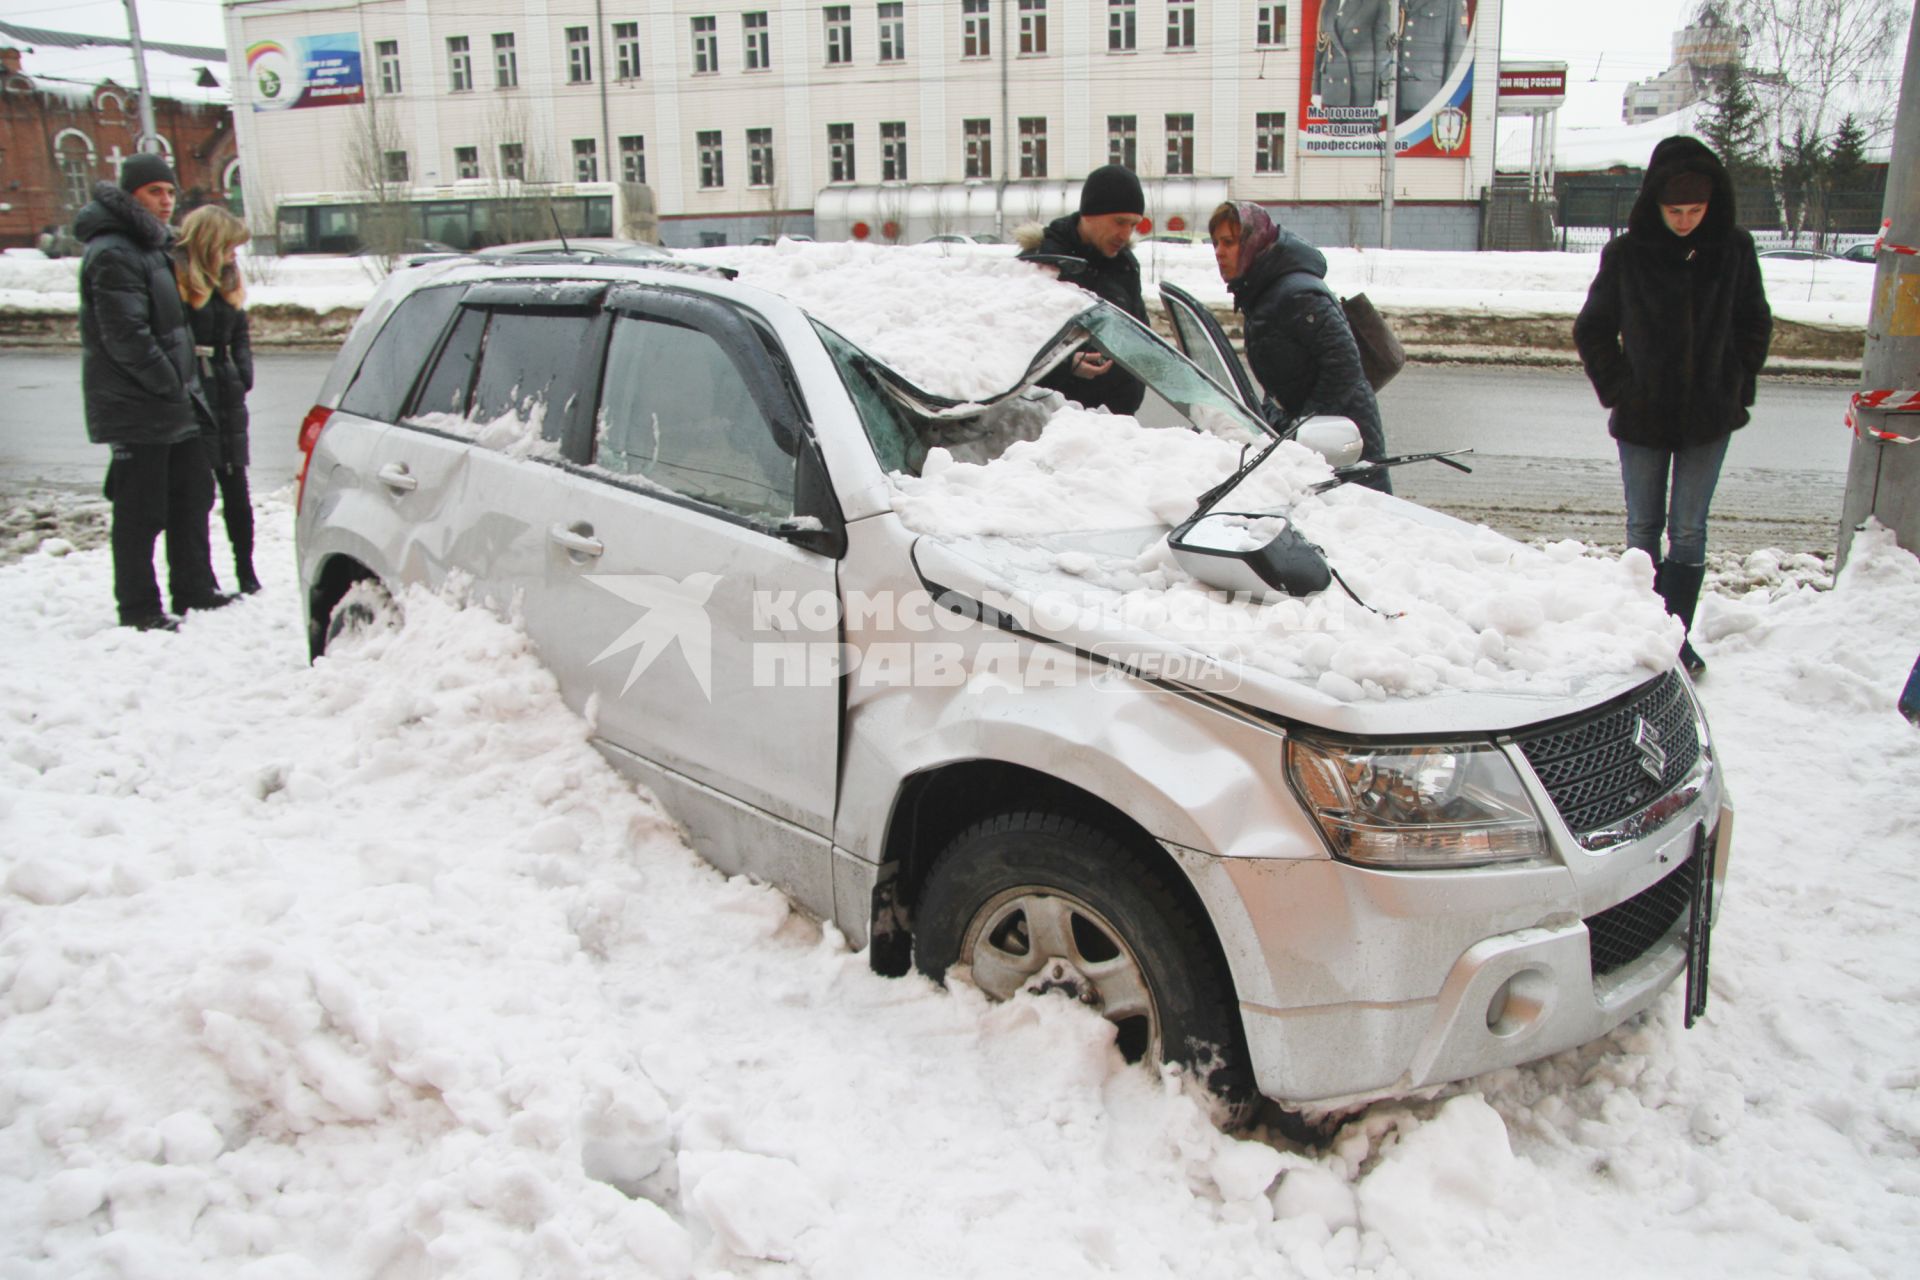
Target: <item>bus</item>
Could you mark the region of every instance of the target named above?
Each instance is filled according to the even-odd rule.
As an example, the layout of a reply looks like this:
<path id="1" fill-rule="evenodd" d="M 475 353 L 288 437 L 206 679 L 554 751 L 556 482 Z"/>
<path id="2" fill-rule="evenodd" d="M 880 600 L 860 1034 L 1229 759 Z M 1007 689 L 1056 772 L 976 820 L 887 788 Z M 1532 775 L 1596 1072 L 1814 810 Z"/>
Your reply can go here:
<path id="1" fill-rule="evenodd" d="M 658 243 L 658 222 L 651 190 L 642 184 L 603 182 L 540 184 L 515 181 L 468 180 L 441 187 L 283 195 L 276 209 L 277 248 L 280 254 L 404 253 L 439 246 L 465 252 L 506 243 L 555 237 L 616 237 Z"/>

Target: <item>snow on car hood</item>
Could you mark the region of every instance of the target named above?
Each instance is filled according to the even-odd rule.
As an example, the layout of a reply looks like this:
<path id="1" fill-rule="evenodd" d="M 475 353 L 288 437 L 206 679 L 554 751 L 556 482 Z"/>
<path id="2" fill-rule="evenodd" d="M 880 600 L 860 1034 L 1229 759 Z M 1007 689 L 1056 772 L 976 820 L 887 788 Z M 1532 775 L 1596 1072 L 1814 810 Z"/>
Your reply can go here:
<path id="1" fill-rule="evenodd" d="M 1460 694 L 1518 695 L 1530 701 L 1581 698 L 1628 686 L 1672 665 L 1681 632 L 1651 590 L 1652 565 L 1642 553 L 1597 558 L 1571 540 L 1538 548 L 1351 484 L 1316 495 L 1309 488 L 1332 474 L 1322 458 L 1286 442 L 1223 502 L 1221 510 L 1284 513 L 1326 556 L 1360 601 L 1336 585 L 1311 596 L 1269 604 L 1230 598 L 1197 582 L 1176 563 L 1165 542 L 1167 530 L 1193 512 L 1198 495 L 1233 473 L 1242 451 L 1230 441 L 1182 430 L 1144 428 L 1135 419 L 1068 407 L 1057 411 L 1038 436 L 983 464 L 962 463 L 935 448 L 918 477 L 891 475 L 894 511 L 922 540 L 914 555 L 928 577 L 968 577 L 975 586 L 1009 594 L 1027 629 L 1084 647 L 1088 637 L 1149 633 L 1218 657 L 1249 677 L 1249 686 L 1292 686 L 1272 709 L 1297 715 L 1303 688 L 1320 708 Z"/>
<path id="2" fill-rule="evenodd" d="M 783 240 L 776 248 L 704 252 L 697 260 L 734 268 L 739 281 L 787 298 L 921 389 L 958 401 L 981 401 L 1003 394 L 1026 376 L 1032 359 L 1066 323 L 1096 301 L 1090 293 L 1056 279 L 1050 270 L 1008 257 L 969 254 L 947 257 L 899 247 L 852 243 L 814 244 Z"/>

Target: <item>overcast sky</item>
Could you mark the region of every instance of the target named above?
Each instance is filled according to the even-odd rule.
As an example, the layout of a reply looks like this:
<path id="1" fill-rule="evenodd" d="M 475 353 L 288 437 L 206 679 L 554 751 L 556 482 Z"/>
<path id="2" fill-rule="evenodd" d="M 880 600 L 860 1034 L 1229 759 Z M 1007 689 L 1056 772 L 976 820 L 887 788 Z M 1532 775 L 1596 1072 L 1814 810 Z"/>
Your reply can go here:
<path id="1" fill-rule="evenodd" d="M 1668 66 L 1672 36 L 1699 0 L 1508 0 L 1504 7 L 1503 57 L 1511 60 L 1560 59 L 1569 63 L 1569 102 L 1561 117 L 1562 127 L 1619 124 L 1621 96 L 1628 82 L 1649 78 Z M 123 0 L 0 0 L 0 15 L 19 23 L 70 31 L 126 35 L 127 25 Z M 225 45 L 220 0 L 137 0 L 144 37 L 197 44 Z"/>

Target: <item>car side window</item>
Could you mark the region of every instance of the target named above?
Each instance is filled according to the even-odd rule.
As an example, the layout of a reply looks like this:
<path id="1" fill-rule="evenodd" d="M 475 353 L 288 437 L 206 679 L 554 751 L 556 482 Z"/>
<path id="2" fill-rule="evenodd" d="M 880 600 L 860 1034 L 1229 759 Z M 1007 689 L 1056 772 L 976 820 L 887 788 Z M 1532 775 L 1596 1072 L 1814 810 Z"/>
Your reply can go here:
<path id="1" fill-rule="evenodd" d="M 445 327 L 447 319 L 464 293 L 462 286 L 421 289 L 398 305 L 374 340 L 339 406 L 345 412 L 381 422 L 397 422 L 419 371 Z"/>
<path id="2" fill-rule="evenodd" d="M 794 514 L 795 458 L 777 443 L 775 433 L 727 351 L 712 336 L 697 329 L 642 316 L 620 315 L 614 323 L 606 364 L 595 443 L 594 465 L 614 474 L 639 477 L 672 492 L 757 521 L 779 520 Z"/>
<path id="3" fill-rule="evenodd" d="M 548 440 L 559 440 L 569 398 L 576 392 L 573 378 L 588 340 L 593 317 L 585 312 L 549 313 L 522 311 L 496 311 L 491 316 L 484 340 L 479 373 L 473 388 L 471 420 L 483 424 L 511 418 Z"/>
<path id="4" fill-rule="evenodd" d="M 416 416 L 439 414 L 465 415 L 488 313 L 479 309 L 466 309 L 461 312 L 454 328 L 424 384 L 413 411 Z"/>

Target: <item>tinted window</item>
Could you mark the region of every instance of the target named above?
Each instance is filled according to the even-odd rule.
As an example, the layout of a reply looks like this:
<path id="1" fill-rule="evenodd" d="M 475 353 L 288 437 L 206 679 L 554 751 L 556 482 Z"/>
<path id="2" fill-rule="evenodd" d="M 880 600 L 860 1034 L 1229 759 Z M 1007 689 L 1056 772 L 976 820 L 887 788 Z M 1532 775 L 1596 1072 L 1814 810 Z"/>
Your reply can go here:
<path id="1" fill-rule="evenodd" d="M 444 328 L 447 319 L 464 291 L 459 287 L 424 289 L 405 299 L 392 314 L 372 344 L 340 406 L 343 411 L 386 423 L 397 420 L 421 367 Z"/>
<path id="2" fill-rule="evenodd" d="M 414 410 L 416 416 L 443 413 L 465 416 L 468 395 L 486 323 L 487 312 L 468 308 L 462 312 L 421 393 Z"/>
<path id="3" fill-rule="evenodd" d="M 607 361 L 595 455 L 596 464 L 616 474 L 639 476 L 672 491 L 748 517 L 779 519 L 792 515 L 795 460 L 775 443 L 774 433 L 727 353 L 712 337 L 695 329 L 623 315 L 616 322 Z"/>
<path id="4" fill-rule="evenodd" d="M 573 378 L 589 339 L 590 316 L 584 313 L 500 312 L 494 312 L 486 333 L 478 378 L 474 385 L 471 419 L 482 424 L 511 416 L 524 424 L 538 424 L 545 439 L 558 439 L 575 387 Z"/>

